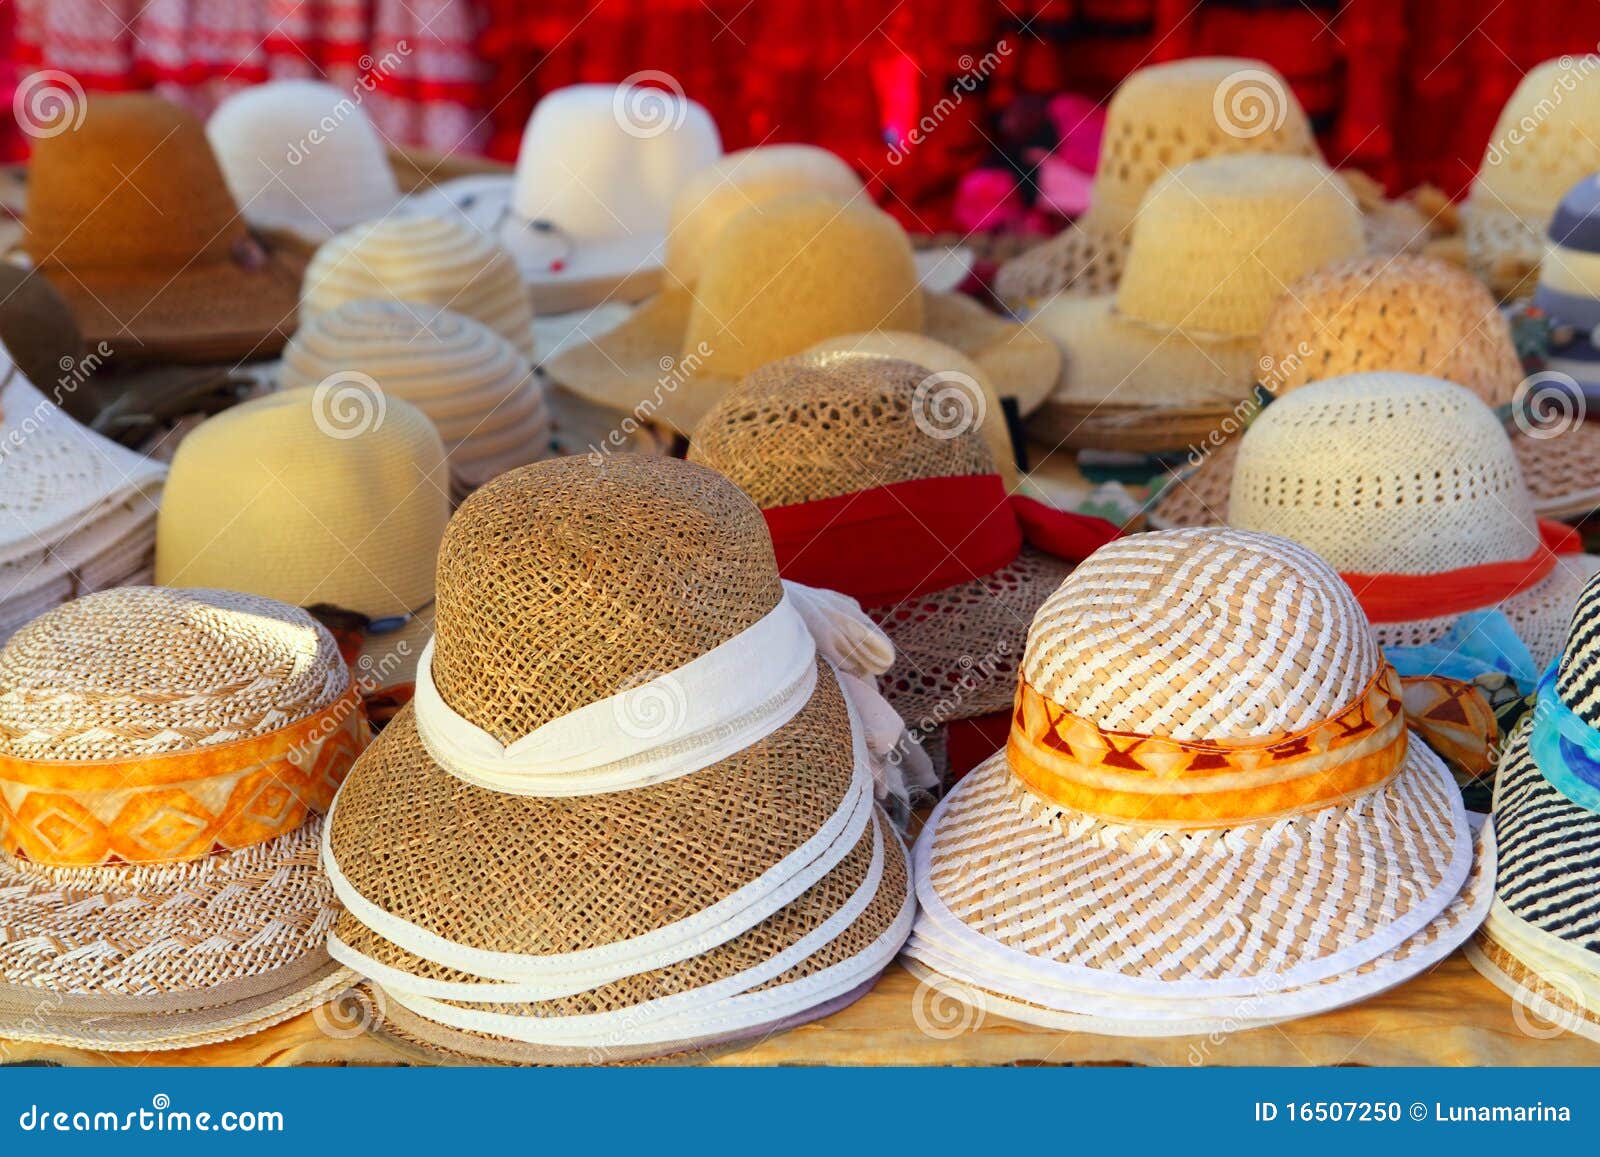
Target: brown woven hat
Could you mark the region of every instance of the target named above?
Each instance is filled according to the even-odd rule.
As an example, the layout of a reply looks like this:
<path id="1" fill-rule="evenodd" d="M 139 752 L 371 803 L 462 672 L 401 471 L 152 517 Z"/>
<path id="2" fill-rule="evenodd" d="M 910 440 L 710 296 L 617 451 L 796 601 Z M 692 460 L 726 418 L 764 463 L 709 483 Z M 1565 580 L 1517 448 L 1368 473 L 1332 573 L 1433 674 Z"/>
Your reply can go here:
<path id="1" fill-rule="evenodd" d="M 24 377 L 47 392 L 58 378 L 73 368 L 83 356 L 86 346 L 68 305 L 61 295 L 43 276 L 15 265 L 0 263 L 0 342 Z"/>
<path id="2" fill-rule="evenodd" d="M 814 692 L 796 715 L 750 747 L 675 779 L 601 794 L 527 795 L 473 786 L 434 759 L 413 705 L 397 716 L 357 764 L 330 817 L 327 853 L 341 894 L 355 897 L 336 929 L 337 951 L 362 957 L 410 1032 L 455 1053 L 529 1061 L 614 1060 L 671 1052 L 692 1042 L 635 1040 L 663 1000 L 691 1003 L 705 987 L 774 961 L 833 920 L 879 864 L 877 887 L 854 920 L 770 978 L 770 989 L 816 990 L 800 1016 L 832 999 L 828 970 L 874 950 L 892 955 L 910 925 L 904 853 L 880 814 L 863 814 L 859 837 L 844 834 L 831 867 L 774 911 L 748 925 L 726 923 L 785 865 L 801 861 L 857 791 L 850 710 L 830 667 L 820 664 Z M 431 683 L 451 710 L 504 745 L 665 672 L 669 675 L 770 615 L 783 595 L 762 515 L 735 487 L 711 471 L 675 460 L 627 455 L 555 459 L 502 474 L 469 497 L 449 524 L 439 555 Z M 494 1001 L 487 978 L 511 960 L 521 968 L 589 967 L 659 940 L 685 921 L 707 922 L 702 936 L 668 964 L 545 997 Z M 471 973 L 414 956 L 373 924 L 489 962 Z M 486 998 L 419 1002 L 431 986 L 480 982 Z M 687 704 L 656 703 L 664 719 L 612 718 L 621 730 L 672 723 Z M 487 1017 L 517 1031 L 494 1031 L 459 1022 Z M 579 1017 L 608 1016 L 592 1034 Z"/>
<path id="3" fill-rule="evenodd" d="M 91 95 L 79 127 L 34 142 L 24 244 L 33 262 L 70 302 L 89 344 L 105 341 L 123 358 L 171 361 L 229 361 L 272 356 L 294 328 L 299 270 L 265 252 L 247 232 L 196 116 L 169 102 L 144 94 Z"/>
<path id="4" fill-rule="evenodd" d="M 128 587 L 83 597 L 46 614 L 18 632 L 0 653 L 0 1029 L 0 1034 L 105 1049 L 167 1048 L 246 1034 L 318 1003 L 348 981 L 326 955 L 324 940 L 338 908 L 318 865 L 319 818 L 367 737 L 366 724 L 331 635 L 303 611 L 267 599 L 221 591 Z"/>

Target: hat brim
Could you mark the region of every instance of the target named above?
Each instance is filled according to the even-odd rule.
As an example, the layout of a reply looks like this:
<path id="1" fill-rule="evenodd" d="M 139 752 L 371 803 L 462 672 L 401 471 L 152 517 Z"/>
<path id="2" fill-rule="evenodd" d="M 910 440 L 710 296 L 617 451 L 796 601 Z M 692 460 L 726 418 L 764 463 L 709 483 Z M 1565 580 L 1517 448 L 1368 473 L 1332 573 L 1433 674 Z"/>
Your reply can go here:
<path id="1" fill-rule="evenodd" d="M 1538 271 L 1548 246 L 1541 227 L 1532 225 L 1508 209 L 1476 197 L 1474 190 L 1458 209 L 1469 263 L 1473 271 L 1501 300 L 1513 300 L 1530 296 L 1536 288 Z"/>

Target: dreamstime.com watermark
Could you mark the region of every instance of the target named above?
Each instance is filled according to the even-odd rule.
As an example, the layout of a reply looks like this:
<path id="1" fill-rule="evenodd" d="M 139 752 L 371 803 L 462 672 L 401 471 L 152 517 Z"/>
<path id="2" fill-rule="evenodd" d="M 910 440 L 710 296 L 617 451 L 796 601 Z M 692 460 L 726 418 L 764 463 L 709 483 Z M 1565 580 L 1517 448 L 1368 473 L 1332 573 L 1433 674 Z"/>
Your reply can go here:
<path id="1" fill-rule="evenodd" d="M 1201 440 L 1189 446 L 1186 456 L 1189 466 L 1198 467 L 1212 454 L 1241 433 L 1256 416 L 1279 392 L 1287 380 L 1298 372 L 1300 365 L 1313 353 L 1309 343 L 1302 341 L 1290 355 L 1279 360 L 1265 355 L 1258 363 L 1257 388 L 1241 401 Z"/>
<path id="2" fill-rule="evenodd" d="M 1564 56 L 1559 59 L 1559 70 L 1548 94 L 1540 97 L 1529 110 L 1500 136 L 1491 140 L 1484 154 L 1484 165 L 1497 166 L 1503 163 L 1513 151 L 1527 141 L 1578 88 L 1581 81 L 1600 69 L 1600 56 L 1586 54 L 1580 57 Z"/>
<path id="3" fill-rule="evenodd" d="M 947 1041 L 980 1030 L 987 1016 L 987 1002 L 982 992 L 942 975 L 936 975 L 920 981 L 912 1000 L 912 1019 L 919 1031 L 933 1040 Z"/>
<path id="4" fill-rule="evenodd" d="M 915 388 L 911 402 L 912 417 L 919 430 L 927 436 L 940 440 L 954 439 L 981 427 L 987 415 L 986 395 L 979 383 L 970 375 L 954 370 L 941 370 L 924 377 Z"/>
<path id="5" fill-rule="evenodd" d="M 202 1132 L 281 1133 L 286 1131 L 285 1113 L 275 1110 L 234 1110 L 190 1112 L 171 1108 L 171 1099 L 166 1093 L 156 1093 L 148 1106 L 125 1111 L 56 1109 L 47 1106 L 31 1105 L 20 1113 L 17 1121 L 19 1132 L 30 1133 L 178 1133 Z"/>
<path id="6" fill-rule="evenodd" d="M 889 164 L 897 166 L 905 160 L 911 149 L 923 143 L 963 104 L 967 96 L 975 92 L 999 68 L 1001 63 L 1012 54 L 1012 46 L 1003 38 L 996 42 L 995 48 L 976 59 L 969 54 L 963 54 L 957 62 L 962 72 L 952 84 L 948 95 L 942 96 L 932 109 L 907 129 L 901 139 L 891 142 L 886 159 Z"/>
<path id="7" fill-rule="evenodd" d="M 62 356 L 57 367 L 62 371 L 49 396 L 43 396 L 31 410 L 7 423 L 10 427 L 0 441 L 0 462 L 21 448 L 52 416 L 56 408 L 62 406 L 66 398 L 74 393 L 99 370 L 111 353 L 111 347 L 102 340 L 94 349 L 80 358 Z"/>
<path id="8" fill-rule="evenodd" d="M 340 370 L 324 378 L 314 389 L 311 401 L 314 421 L 320 431 L 330 437 L 341 440 L 352 439 L 381 428 L 387 412 L 386 397 L 378 382 L 367 374 L 354 370 Z"/>
<path id="9" fill-rule="evenodd" d="M 22 132 L 36 139 L 51 138 L 81 127 L 87 114 L 86 94 L 80 83 L 68 73 L 53 69 L 44 69 L 30 74 L 17 85 L 13 97 L 13 112 L 15 121 Z"/>
<path id="10" fill-rule="evenodd" d="M 1282 81 L 1270 72 L 1255 68 L 1237 70 L 1226 77 L 1213 93 L 1213 116 L 1217 124 L 1225 133 L 1238 139 L 1250 139 L 1282 129 L 1287 117 L 1291 98 Z"/>
<path id="11" fill-rule="evenodd" d="M 906 734 L 887 757 L 891 765 L 897 765 L 905 760 L 907 753 L 904 744 L 925 745 L 942 727 L 954 720 L 966 717 L 960 714 L 974 691 L 982 687 L 992 686 L 996 679 L 1014 678 L 1015 661 L 1010 657 L 1011 643 L 1004 638 L 996 640 L 994 647 L 986 654 L 975 659 L 969 655 L 962 655 L 957 662 L 958 675 L 941 696 L 919 718 L 906 720 Z"/>
<path id="12" fill-rule="evenodd" d="M 683 88 L 676 78 L 660 70 L 645 70 L 629 75 L 618 85 L 613 98 L 613 115 L 618 125 L 629 135 L 639 139 L 651 139 L 676 130 L 682 126 L 687 116 L 689 103 Z"/>
<path id="13" fill-rule="evenodd" d="M 290 142 L 284 157 L 290 166 L 298 166 L 308 157 L 311 151 L 330 139 L 333 133 L 360 108 L 368 94 L 375 91 L 381 81 L 395 73 L 412 51 L 408 41 L 400 38 L 392 49 L 376 60 L 369 54 L 362 55 L 357 62 L 360 74 L 355 87 L 297 141 Z"/>
<path id="14" fill-rule="evenodd" d="M 1586 398 L 1578 382 L 1569 375 L 1555 371 L 1541 371 L 1531 375 L 1519 383 L 1512 400 L 1512 418 L 1518 429 L 1528 437 L 1542 440 L 1556 438 L 1579 426 L 1586 419 Z"/>
<path id="15" fill-rule="evenodd" d="M 708 342 L 702 341 L 693 350 L 678 359 L 663 355 L 658 364 L 662 372 L 650 397 L 640 401 L 627 416 L 598 443 L 591 443 L 587 449 L 592 464 L 599 465 L 615 451 L 626 449 L 629 439 L 650 423 L 667 398 L 676 393 L 700 368 L 713 351 Z"/>

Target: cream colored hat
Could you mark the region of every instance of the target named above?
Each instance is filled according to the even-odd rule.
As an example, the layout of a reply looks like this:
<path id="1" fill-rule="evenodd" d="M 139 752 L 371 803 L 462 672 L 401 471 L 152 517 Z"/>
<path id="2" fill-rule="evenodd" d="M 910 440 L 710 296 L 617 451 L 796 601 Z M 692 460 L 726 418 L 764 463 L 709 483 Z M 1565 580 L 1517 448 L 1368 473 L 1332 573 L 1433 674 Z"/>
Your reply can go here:
<path id="1" fill-rule="evenodd" d="M 1474 272 L 1502 297 L 1518 297 L 1533 293 L 1537 271 L 1546 247 L 1544 231 L 1566 191 L 1600 166 L 1600 56 L 1586 55 L 1548 60 L 1527 72 L 1503 109 L 1461 212 L 1468 253 Z"/>
<path id="2" fill-rule="evenodd" d="M 243 1036 L 322 1003 L 352 982 L 326 953 L 325 939 L 339 908 L 317 862 L 321 816 L 369 736 L 356 691 L 329 632 L 302 610 L 251 595 L 222 591 L 131 587 L 83 597 L 48 613 L 17 633 L 0 653 L 0 972 L 0 1036 L 116 1051 L 180 1048 Z"/>
<path id="3" fill-rule="evenodd" d="M 1159 180 L 1148 194 L 1116 294 L 1084 298 L 1060 296 L 1040 310 L 1029 325 L 1056 340 L 1065 359 L 1060 384 L 1033 421 L 1034 433 L 1053 445 L 1148 452 L 1179 451 L 1217 426 L 1251 391 L 1258 378 L 1257 346 L 1276 300 L 1292 281 L 1319 267 L 1364 251 L 1360 213 L 1342 186 L 1323 166 L 1305 158 L 1249 155 L 1196 161 Z"/>
<path id="4" fill-rule="evenodd" d="M 524 131 L 514 176 L 477 176 L 451 181 L 409 200 L 408 211 L 463 220 L 496 237 L 515 259 L 539 312 L 560 313 L 590 307 L 604 300 L 636 301 L 654 290 L 659 282 L 671 206 L 680 189 L 721 154 L 720 138 L 712 118 L 702 106 L 678 93 L 651 87 L 584 84 L 555 90 L 539 100 Z"/>
<path id="5" fill-rule="evenodd" d="M 959 999 L 1021 1019 L 1105 1033 L 1176 1036 L 1284 1020 L 1343 1006 L 1420 974 L 1459 944 L 1484 917 L 1493 860 L 1474 882 L 1472 837 L 1458 793 L 1441 760 L 1405 730 L 1396 683 L 1350 590 L 1326 562 L 1286 539 L 1225 529 L 1143 533 L 1105 545 L 1078 568 L 1040 608 L 1030 628 L 1008 748 L 964 778 L 928 818 L 912 855 L 920 911 L 907 952 L 918 973 Z"/>
<path id="6" fill-rule="evenodd" d="M 245 88 L 223 101 L 209 118 L 205 131 L 234 199 L 248 222 L 260 228 L 285 231 L 304 242 L 318 243 L 347 228 L 386 214 L 399 202 L 400 192 L 378 133 L 360 104 L 361 95 L 310 79 L 284 79 Z"/>
<path id="7" fill-rule="evenodd" d="M 359 225 L 333 238 L 318 249 L 306 271 L 300 299 L 301 324 L 348 301 L 369 299 L 404 301 L 451 311 L 474 319 L 506 338 L 528 362 L 534 363 L 533 311 L 513 261 L 492 239 L 459 219 L 391 217 Z"/>
<path id="8" fill-rule="evenodd" d="M 386 396 L 411 402 L 431 420 L 445 443 L 458 499 L 500 472 L 550 456 L 552 424 L 542 385 L 525 359 L 504 339 L 478 322 L 450 311 L 401 302 L 354 301 L 318 315 L 302 326 L 286 348 L 280 378 L 286 390 L 326 383 L 372 384 Z"/>
<path id="9" fill-rule="evenodd" d="M 156 581 L 169 585 L 202 585 L 249 592 L 317 611 L 338 627 L 366 625 L 358 678 L 376 687 L 408 681 L 431 629 L 434 557 L 449 514 L 449 481 L 443 445 L 430 421 L 410 403 L 340 382 L 329 388 L 298 389 L 256 398 L 205 421 L 185 439 L 174 458 L 158 524 Z"/>
<path id="10" fill-rule="evenodd" d="M 1567 429 L 1542 429 L 1517 416 L 1523 372 L 1508 323 L 1481 282 L 1457 266 L 1424 257 L 1405 255 L 1394 257 L 1364 257 L 1331 265 L 1297 281 L 1275 306 L 1259 344 L 1261 380 L 1279 396 L 1313 381 L 1377 371 L 1425 374 L 1463 385 L 1503 416 L 1538 516 L 1554 518 L 1586 513 L 1600 500 L 1600 428 L 1572 422 Z M 1227 497 L 1239 441 L 1220 437 L 1237 431 L 1218 430 L 1219 439 L 1196 446 L 1197 465 L 1168 486 L 1151 516 L 1161 526 L 1215 525 L 1227 521 Z"/>
<path id="11" fill-rule="evenodd" d="M 919 287 L 909 239 L 894 220 L 866 202 L 842 202 L 814 194 L 792 194 L 749 207 L 718 231 L 703 260 L 695 293 L 663 292 L 641 305 L 629 319 L 593 341 L 547 361 L 544 369 L 557 384 L 591 401 L 686 433 L 737 379 L 760 366 L 833 338 L 878 329 L 919 332 L 950 345 L 985 368 L 998 392 L 1026 397 L 1057 376 L 1060 357 L 1048 341 L 998 318 L 969 297 L 927 293 Z"/>

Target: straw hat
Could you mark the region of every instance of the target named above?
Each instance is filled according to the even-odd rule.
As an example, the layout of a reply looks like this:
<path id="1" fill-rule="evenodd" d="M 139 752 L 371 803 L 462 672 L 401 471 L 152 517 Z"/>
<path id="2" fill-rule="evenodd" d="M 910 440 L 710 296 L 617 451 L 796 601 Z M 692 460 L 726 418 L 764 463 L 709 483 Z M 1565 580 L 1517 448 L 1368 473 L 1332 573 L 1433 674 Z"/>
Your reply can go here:
<path id="1" fill-rule="evenodd" d="M 909 930 L 911 903 L 902 847 L 871 798 L 878 746 L 862 731 L 863 685 L 842 653 L 879 651 L 886 641 L 845 604 L 834 646 L 809 625 L 787 644 L 757 642 L 821 594 L 780 584 L 769 539 L 757 509 L 722 477 L 676 460 L 628 455 L 560 458 L 504 474 L 472 495 L 453 518 L 438 556 L 439 626 L 413 704 L 396 717 L 354 769 L 330 816 L 324 858 L 345 907 L 330 948 L 374 981 L 392 1013 L 385 1028 L 439 1052 L 498 1060 L 599 1062 L 687 1052 L 815 1016 L 863 987 L 887 965 Z"/>
<path id="2" fill-rule="evenodd" d="M 1277 396 L 1314 381 L 1378 371 L 1426 374 L 1463 385 L 1504 417 L 1537 514 L 1554 518 L 1586 513 L 1600 500 L 1600 429 L 1572 421 L 1559 428 L 1542 424 L 1526 410 L 1524 375 L 1509 325 L 1483 284 L 1461 268 L 1429 258 L 1408 255 L 1388 258 L 1362 257 L 1328 266 L 1296 281 L 1274 306 L 1258 346 L 1261 381 Z M 1226 521 L 1228 492 L 1238 445 L 1232 429 L 1221 428 L 1189 448 L 1194 468 L 1166 487 L 1151 520 L 1161 526 L 1215 525 Z"/>
<path id="3" fill-rule="evenodd" d="M 553 428 L 543 389 L 526 360 L 500 336 L 479 323 L 453 312 L 409 303 L 366 300 L 349 302 L 307 320 L 285 350 L 280 380 L 284 389 L 311 386 L 338 378 L 355 382 L 368 378 L 386 396 L 411 402 L 434 423 L 447 448 L 456 500 L 500 472 L 549 456 Z"/>
<path id="4" fill-rule="evenodd" d="M 403 301 L 458 313 L 476 320 L 506 338 L 527 361 L 534 363 L 533 311 L 513 261 L 493 240 L 458 219 L 389 217 L 350 228 L 319 248 L 308 266 L 301 292 L 301 323 L 350 301 L 371 299 Z"/>
<path id="5" fill-rule="evenodd" d="M 1589 581 L 1575 609 L 1565 647 L 1540 684 L 1537 705 L 1502 755 L 1494 803 L 1495 827 L 1501 833 L 1502 855 L 1493 908 L 1467 954 L 1479 971 L 1550 1025 L 1552 1035 L 1563 1029 L 1600 1042 L 1600 917 L 1594 869 L 1600 850 L 1600 700 L 1600 579 Z"/>
<path id="6" fill-rule="evenodd" d="M 223 100 L 206 123 L 206 133 L 231 193 L 249 223 L 260 228 L 285 231 L 299 240 L 318 244 L 339 231 L 390 212 L 401 197 L 380 136 L 360 103 L 362 95 L 317 81 L 297 78 L 270 81 L 244 89 Z"/>
<path id="7" fill-rule="evenodd" d="M 1056 341 L 1065 358 L 1060 384 L 1032 423 L 1036 436 L 1072 447 L 1158 452 L 1179 449 L 1219 425 L 1250 392 L 1258 377 L 1256 349 L 1275 302 L 1290 282 L 1315 269 L 1363 251 L 1360 214 L 1340 184 L 1318 163 L 1304 158 L 1250 155 L 1196 161 L 1157 181 L 1147 196 L 1124 273 L 1113 296 L 1055 298 L 1029 324 Z"/>
<path id="8" fill-rule="evenodd" d="M 1503 109 L 1460 213 L 1469 257 L 1474 271 L 1504 298 L 1530 294 L 1545 248 L 1544 233 L 1563 193 L 1583 178 L 1600 169 L 1600 136 L 1594 129 L 1600 122 L 1600 57 L 1589 55 L 1548 60 L 1527 72 Z"/>
<path id="9" fill-rule="evenodd" d="M 1587 431 L 1594 429 L 1583 422 L 1587 407 L 1579 409 L 1572 390 L 1564 398 L 1555 390 L 1561 386 L 1600 387 L 1600 280 L 1600 177 L 1590 175 L 1569 190 L 1551 221 L 1548 233 L 1550 244 L 1545 253 L 1533 299 L 1536 314 L 1541 313 L 1551 326 L 1547 348 L 1542 351 L 1542 369 L 1557 379 L 1535 378 L 1545 384 L 1553 416 Z M 1567 473 L 1591 483 L 1582 497 L 1589 503 L 1571 512 L 1584 515 L 1600 503 L 1600 479 L 1595 479 L 1595 450 L 1591 448 L 1588 456 L 1578 461 L 1560 463 Z"/>
<path id="10" fill-rule="evenodd" d="M 204 585 L 249 592 L 313 610 L 337 629 L 352 629 L 361 643 L 358 674 L 366 689 L 409 681 L 432 626 L 434 555 L 449 516 L 449 483 L 442 442 L 428 419 L 410 403 L 337 383 L 333 388 L 297 389 L 256 398 L 203 423 L 185 439 L 174 458 L 158 523 L 156 579 L 167 585 Z"/>
<path id="11" fill-rule="evenodd" d="M 246 232 L 197 117 L 163 99 L 139 94 L 93 95 L 87 99 L 80 124 L 72 130 L 36 139 L 30 164 L 24 244 L 32 261 L 69 301 L 90 346 L 106 341 L 122 358 L 170 361 L 229 361 L 275 355 L 294 326 L 298 269 L 265 252 Z"/>
<path id="12" fill-rule="evenodd" d="M 898 223 L 869 204 L 801 193 L 784 196 L 749 207 L 718 230 L 702 260 L 695 293 L 664 291 L 641 305 L 629 319 L 593 341 L 548 360 L 544 368 L 556 383 L 591 401 L 687 432 L 738 378 L 768 362 L 800 352 L 821 341 L 875 329 L 921 332 L 959 350 L 984 368 L 1001 394 L 1036 397 L 1058 374 L 1059 357 L 1048 341 L 991 314 L 972 299 L 920 290 L 909 241 Z"/>
<path id="13" fill-rule="evenodd" d="M 1082 564 L 1040 608 L 1029 633 L 1008 747 L 963 780 L 929 817 L 913 853 L 920 912 L 907 953 L 921 973 L 954 982 L 979 1004 L 995 993 L 1008 1016 L 1067 1019 L 1091 1031 L 1183 1036 L 1228 1021 L 1248 1025 L 1303 1016 L 1349 1003 L 1417 975 L 1453 949 L 1481 920 L 1489 896 L 1458 904 L 1473 862 L 1471 834 L 1458 794 L 1439 759 L 1404 729 L 1397 686 L 1351 592 L 1329 565 L 1299 545 L 1267 535 L 1204 529 L 1139 534 L 1110 544 Z"/>
<path id="14" fill-rule="evenodd" d="M 351 982 L 324 950 L 338 907 L 318 864 L 319 817 L 368 737 L 365 720 L 331 635 L 303 611 L 262 598 L 223 591 L 131 587 L 75 599 L 23 628 L 0 652 L 0 969 L 0 1035 L 111 1051 L 174 1048 L 240 1037 L 319 1004 Z"/>
<path id="15" fill-rule="evenodd" d="M 644 86 L 587 84 L 558 89 L 541 98 L 526 125 L 514 174 L 460 178 L 408 199 L 407 211 L 462 220 L 496 238 L 515 259 L 538 312 L 560 313 L 586 308 L 605 300 L 636 301 L 652 292 L 659 282 L 670 209 L 680 188 L 721 154 L 720 136 L 707 110 L 681 94 Z"/>

